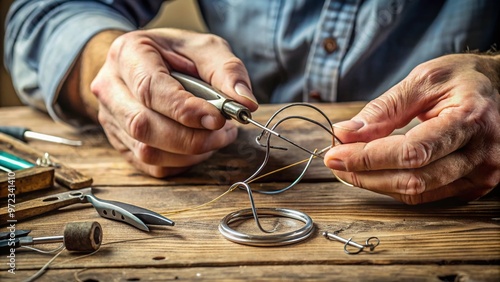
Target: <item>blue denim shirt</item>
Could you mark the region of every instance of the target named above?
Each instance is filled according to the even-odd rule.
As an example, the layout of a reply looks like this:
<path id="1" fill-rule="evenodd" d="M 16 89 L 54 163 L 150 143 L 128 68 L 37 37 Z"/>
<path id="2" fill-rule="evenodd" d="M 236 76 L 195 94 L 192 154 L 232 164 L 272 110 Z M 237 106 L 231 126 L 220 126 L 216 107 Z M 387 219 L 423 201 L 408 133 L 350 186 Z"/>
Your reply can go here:
<path id="1" fill-rule="evenodd" d="M 402 79 L 418 64 L 442 55 L 476 49 L 483 51 L 500 42 L 500 0 L 337 0 L 199 0 L 199 7 L 210 31 L 225 38 L 230 44 L 234 53 L 245 63 L 252 81 L 253 92 L 261 103 L 283 103 L 295 101 L 322 102 L 333 101 L 369 100 L 378 96 Z M 46 110 L 56 119 L 63 116 L 55 101 L 62 81 L 86 42 L 97 32 L 107 29 L 131 30 L 142 27 L 156 15 L 163 1 L 107 0 L 70 1 L 58 0 L 33 1 L 18 0 L 11 6 L 6 25 L 5 62 L 21 99 L 25 102 Z"/>

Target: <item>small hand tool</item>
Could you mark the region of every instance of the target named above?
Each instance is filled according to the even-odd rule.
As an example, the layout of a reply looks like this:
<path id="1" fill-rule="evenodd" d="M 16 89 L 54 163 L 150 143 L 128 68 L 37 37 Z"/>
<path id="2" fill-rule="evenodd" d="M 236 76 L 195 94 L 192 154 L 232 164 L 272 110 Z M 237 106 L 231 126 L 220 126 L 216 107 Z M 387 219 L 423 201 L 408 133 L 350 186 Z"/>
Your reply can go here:
<path id="1" fill-rule="evenodd" d="M 0 150 L 0 170 L 7 172 L 5 173 L 0 173 L 0 198 L 11 197 L 11 201 L 14 194 L 17 195 L 37 190 L 45 189 L 53 186 L 54 182 L 55 168 L 46 166 L 37 166 L 25 160 L 7 152 Z"/>
<path id="2" fill-rule="evenodd" d="M 25 160 L 7 152 L 3 151 L 0 150 L 0 165 L 5 168 L 11 171 L 16 170 L 24 169 L 34 167 L 35 165 Z"/>
<path id="3" fill-rule="evenodd" d="M 41 133 L 32 131 L 27 128 L 22 127 L 10 126 L 0 126 L 0 132 L 11 136 L 15 138 L 25 142 L 29 140 L 38 140 L 55 143 L 73 146 L 81 146 L 82 142 L 78 140 L 72 140 L 60 137 Z"/>
<path id="4" fill-rule="evenodd" d="M 66 165 L 52 156 L 49 156 L 46 152 L 38 150 L 19 140 L 8 135 L 0 133 L 0 150 L 8 154 L 3 156 L 7 158 L 12 155 L 23 160 L 22 164 L 18 163 L 16 164 L 22 166 L 20 168 L 24 165 L 26 166 L 38 164 L 44 166 L 51 166 L 55 168 L 55 178 L 58 183 L 70 189 L 79 189 L 89 187 L 92 183 L 92 178 L 82 174 L 78 171 Z M 0 164 L 0 166 L 6 167 L 4 165 Z M 6 158 L 4 161 L 7 162 Z"/>
<path id="5" fill-rule="evenodd" d="M 314 152 L 298 144 L 283 136 L 279 133 L 253 120 L 250 110 L 244 106 L 228 97 L 208 84 L 196 78 L 177 72 L 171 72 L 170 75 L 180 82 L 183 87 L 197 97 L 202 98 L 213 105 L 228 119 L 232 118 L 242 124 L 246 124 L 250 123 L 262 130 L 277 137 L 302 150 L 310 154 L 323 158 Z"/>
<path id="6" fill-rule="evenodd" d="M 174 226 L 175 223 L 169 219 L 159 214 L 149 210 L 129 204 L 115 201 L 103 200 L 98 198 L 93 195 L 90 187 L 83 189 L 65 192 L 19 203 L 15 206 L 15 213 L 9 213 L 7 209 L 0 210 L 0 222 L 7 222 L 20 220 L 43 214 L 47 212 L 51 211 L 74 204 L 81 203 L 91 203 L 93 206 L 102 217 L 127 223 L 143 231 L 149 231 L 148 225 L 161 225 Z"/>
<path id="7" fill-rule="evenodd" d="M 0 165 L 0 171 L 7 172 L 7 173 L 12 172 L 12 170 L 6 167 Z"/>
<path id="8" fill-rule="evenodd" d="M 102 238 L 103 234 L 101 226 L 98 222 L 71 222 L 65 225 L 64 234 L 65 235 L 41 237 L 37 237 L 27 236 L 32 230 L 11 230 L 8 232 L 0 232 L 0 253 L 7 253 L 11 252 L 11 248 L 16 248 L 41 244 L 60 243 L 64 243 L 65 248 L 70 251 L 79 252 L 92 252 L 98 250 L 102 242 Z"/>

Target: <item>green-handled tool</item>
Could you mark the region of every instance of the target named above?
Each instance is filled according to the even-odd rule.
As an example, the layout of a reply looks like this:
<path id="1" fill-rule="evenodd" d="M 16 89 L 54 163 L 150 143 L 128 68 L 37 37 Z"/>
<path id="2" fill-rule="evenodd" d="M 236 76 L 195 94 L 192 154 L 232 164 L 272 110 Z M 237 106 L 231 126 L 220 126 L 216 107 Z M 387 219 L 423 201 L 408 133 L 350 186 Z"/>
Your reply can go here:
<path id="1" fill-rule="evenodd" d="M 7 173 L 0 172 L 0 198 L 4 198 L 15 193 L 15 195 L 48 188 L 52 187 L 54 183 L 54 178 L 55 172 L 54 167 L 41 167 L 8 152 L 0 150 L 0 170 L 7 172 Z"/>
<path id="2" fill-rule="evenodd" d="M 11 170 L 16 170 L 30 168 L 35 166 L 35 164 L 29 162 L 23 159 L 11 154 L 4 151 L 0 151 L 0 167 L 2 167 Z"/>
<path id="3" fill-rule="evenodd" d="M 35 167 L 38 167 L 38 164 L 43 165 L 52 165 L 55 170 L 55 177 L 58 183 L 70 189 L 80 189 L 84 187 L 88 187 L 92 182 L 92 178 L 84 175 L 72 168 L 66 165 L 56 158 L 52 156 L 48 159 L 46 152 L 38 150 L 19 140 L 5 134 L 0 134 L 0 151 L 2 151 L 22 159 L 30 163 Z M 4 155 L 4 162 L 11 162 L 9 156 Z M 17 165 L 14 169 L 24 165 L 21 163 L 13 163 Z M 25 170 L 27 169 L 19 169 L 16 173 L 16 177 L 19 171 Z M 0 164 L 1 168 L 5 165 Z M 25 167 L 28 164 L 24 163 Z"/>

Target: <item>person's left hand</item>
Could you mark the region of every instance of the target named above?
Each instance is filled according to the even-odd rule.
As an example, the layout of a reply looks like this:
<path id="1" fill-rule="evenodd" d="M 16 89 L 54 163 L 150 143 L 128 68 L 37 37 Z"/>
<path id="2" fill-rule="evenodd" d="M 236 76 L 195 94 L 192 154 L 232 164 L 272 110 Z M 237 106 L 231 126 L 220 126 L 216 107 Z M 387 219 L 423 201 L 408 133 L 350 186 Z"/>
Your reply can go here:
<path id="1" fill-rule="evenodd" d="M 345 144 L 334 146 L 325 156 L 325 164 L 334 171 L 338 177 L 355 186 L 388 195 L 407 204 L 417 204 L 455 197 L 468 201 L 482 197 L 500 183 L 500 58 L 491 56 L 468 54 L 460 54 L 441 57 L 419 65 L 402 81 L 378 98 L 372 101 L 358 114 L 350 120 L 334 124 L 334 134 Z M 415 116 L 423 121 L 404 135 L 389 135 L 396 129 L 407 125 Z"/>

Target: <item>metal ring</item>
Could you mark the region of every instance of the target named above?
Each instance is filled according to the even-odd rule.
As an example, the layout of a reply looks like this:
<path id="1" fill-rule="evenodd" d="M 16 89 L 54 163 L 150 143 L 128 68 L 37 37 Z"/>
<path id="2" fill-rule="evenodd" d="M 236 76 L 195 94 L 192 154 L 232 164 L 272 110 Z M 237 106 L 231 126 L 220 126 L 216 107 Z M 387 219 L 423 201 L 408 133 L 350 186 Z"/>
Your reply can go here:
<path id="1" fill-rule="evenodd" d="M 272 235 L 257 235 L 241 233 L 229 227 L 230 224 L 235 222 L 254 218 L 253 216 L 252 209 L 244 209 L 229 214 L 222 219 L 219 226 L 220 233 L 227 239 L 233 242 L 253 246 L 281 246 L 296 243 L 307 239 L 312 233 L 314 226 L 312 219 L 306 214 L 300 211 L 282 208 L 258 208 L 257 210 L 259 215 L 264 216 L 272 216 L 289 218 L 304 222 L 304 226 L 294 231 Z"/>

